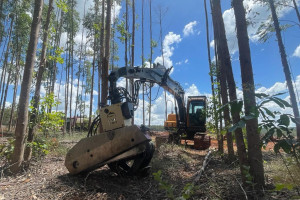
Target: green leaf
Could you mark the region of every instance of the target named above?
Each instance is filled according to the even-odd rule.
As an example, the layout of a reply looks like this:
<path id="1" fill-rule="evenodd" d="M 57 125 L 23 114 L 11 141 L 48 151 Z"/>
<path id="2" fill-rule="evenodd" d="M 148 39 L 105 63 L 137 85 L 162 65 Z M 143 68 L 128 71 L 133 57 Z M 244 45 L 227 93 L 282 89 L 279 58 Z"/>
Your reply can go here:
<path id="1" fill-rule="evenodd" d="M 255 95 L 256 97 L 261 99 L 264 98 L 268 97 L 270 96 L 264 93 L 255 93 Z"/>
<path id="2" fill-rule="evenodd" d="M 272 95 L 273 97 L 282 95 L 286 94 L 286 92 L 282 92 L 280 93 L 279 93 Z"/>
<path id="3" fill-rule="evenodd" d="M 284 109 L 285 107 L 285 106 L 282 102 L 278 100 L 279 99 L 275 97 L 273 98 L 274 97 L 269 98 L 279 106 Z"/>
<path id="4" fill-rule="evenodd" d="M 243 105 L 243 101 L 233 101 L 231 104 L 231 113 L 240 113 L 242 111 Z"/>
<path id="5" fill-rule="evenodd" d="M 283 134 L 281 130 L 280 129 L 276 129 L 277 134 L 277 138 L 281 138 Z"/>
<path id="6" fill-rule="evenodd" d="M 273 135 L 275 131 L 275 128 L 272 128 L 269 130 L 268 131 L 263 137 L 262 140 L 264 144 L 267 144 L 270 140 L 270 139 Z"/>
<path id="7" fill-rule="evenodd" d="M 239 122 L 235 124 L 227 130 L 230 132 L 234 132 L 236 129 L 240 128 L 244 128 L 245 126 L 245 121 L 244 120 L 240 120 Z"/>
<path id="8" fill-rule="evenodd" d="M 268 115 L 274 118 L 275 118 L 275 116 L 268 108 L 264 107 L 261 108 L 264 109 Z"/>
<path id="9" fill-rule="evenodd" d="M 283 125 L 287 127 L 288 127 L 290 123 L 290 120 L 288 116 L 289 115 L 283 114 L 281 116 L 280 114 L 280 119 L 278 120 L 279 124 Z"/>
<path id="10" fill-rule="evenodd" d="M 290 103 L 289 103 L 286 101 L 277 97 L 274 97 L 274 99 L 278 100 L 280 102 L 286 107 L 291 107 Z"/>
<path id="11" fill-rule="evenodd" d="M 275 153 L 279 153 L 280 146 L 277 142 L 274 146 L 274 151 Z"/>
<path id="12" fill-rule="evenodd" d="M 280 148 L 281 148 L 287 153 L 291 153 L 292 146 L 289 144 L 287 140 L 280 140 L 276 145 L 275 143 L 274 150 L 277 154 L 278 153 Z M 275 148 L 276 146 L 276 150 Z"/>

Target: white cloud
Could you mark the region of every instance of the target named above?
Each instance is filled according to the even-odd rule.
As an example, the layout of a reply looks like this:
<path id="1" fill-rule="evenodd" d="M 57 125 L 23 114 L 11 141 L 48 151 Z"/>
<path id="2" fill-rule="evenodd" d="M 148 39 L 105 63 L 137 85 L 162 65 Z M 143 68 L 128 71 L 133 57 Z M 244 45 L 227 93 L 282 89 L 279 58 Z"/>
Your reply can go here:
<path id="1" fill-rule="evenodd" d="M 178 62 L 176 62 L 175 65 L 182 65 L 182 62 L 180 61 Z"/>
<path id="2" fill-rule="evenodd" d="M 300 44 L 295 50 L 293 54 L 294 57 L 300 57 Z"/>
<path id="3" fill-rule="evenodd" d="M 174 47 L 173 45 L 176 44 L 180 43 L 182 39 L 181 36 L 172 32 L 169 32 L 165 37 L 163 43 L 163 57 L 162 56 L 158 56 L 154 61 L 154 63 L 158 63 L 163 64 L 164 62 L 165 67 L 169 68 L 173 66 L 173 63 L 171 59 L 172 56 L 175 48 Z M 162 58 L 164 57 L 164 59 Z"/>
<path id="4" fill-rule="evenodd" d="M 213 48 L 215 47 L 215 40 L 212 40 L 210 43 L 210 47 Z"/>
<path id="5" fill-rule="evenodd" d="M 122 8 L 122 6 L 115 1 L 113 2 L 112 11 L 112 21 L 111 19 L 112 23 L 116 20 L 117 17 L 118 19 L 120 12 Z"/>
<path id="6" fill-rule="evenodd" d="M 194 27 L 197 25 L 197 21 L 192 21 L 194 22 L 191 22 L 186 25 L 185 26 L 183 30 L 183 35 L 186 36 L 193 35 L 195 30 L 194 31 Z"/>
<path id="7" fill-rule="evenodd" d="M 187 59 L 183 60 L 185 61 L 180 61 L 175 63 L 175 65 L 178 65 L 179 66 L 183 64 L 183 63 L 186 64 L 190 61 Z"/>
<path id="8" fill-rule="evenodd" d="M 11 107 L 12 103 L 7 101 L 5 103 L 5 108 L 7 108 Z"/>
<path id="9" fill-rule="evenodd" d="M 269 88 L 261 87 L 256 90 L 257 93 L 265 93 L 271 95 L 275 95 L 275 94 L 283 92 L 287 90 L 286 82 L 282 83 L 283 82 L 276 82 L 274 85 Z"/>

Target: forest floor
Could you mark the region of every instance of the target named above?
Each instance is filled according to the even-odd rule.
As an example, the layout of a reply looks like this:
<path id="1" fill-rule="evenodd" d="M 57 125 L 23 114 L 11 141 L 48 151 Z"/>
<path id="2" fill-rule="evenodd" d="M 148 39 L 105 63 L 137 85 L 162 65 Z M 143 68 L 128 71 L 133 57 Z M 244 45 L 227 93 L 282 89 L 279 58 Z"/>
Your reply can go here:
<path id="1" fill-rule="evenodd" d="M 136 177 L 120 176 L 111 171 L 106 165 L 94 171 L 87 174 L 74 176 L 70 175 L 64 165 L 64 157 L 68 149 L 72 147 L 79 139 L 82 135 L 77 134 L 76 136 L 59 140 L 59 145 L 47 155 L 41 159 L 31 162 L 30 167 L 19 174 L 15 176 L 9 176 L 4 173 L 4 168 L 0 169 L 0 200 L 5 199 L 68 199 L 72 200 L 93 199 L 167 199 L 167 193 L 177 198 L 184 197 L 183 193 L 187 194 L 191 194 L 191 199 L 300 199 L 300 196 L 296 193 L 299 188 L 300 180 L 299 170 L 295 167 L 290 159 L 286 157 L 285 161 L 293 175 L 294 181 L 289 175 L 280 157 L 271 150 L 272 144 L 263 151 L 265 169 L 267 186 L 263 196 L 253 196 L 253 190 L 241 187 L 241 180 L 239 168 L 236 161 L 232 162 L 228 161 L 225 156 L 214 152 L 204 174 L 193 188 L 189 183 L 193 182 L 197 173 L 201 168 L 205 157 L 208 151 L 201 151 L 190 148 L 183 145 L 179 146 L 170 144 L 165 144 L 156 149 L 154 156 L 151 162 L 151 173 L 161 171 L 162 180 L 160 183 L 164 183 L 165 189 L 159 187 L 159 182 L 155 180 L 153 174 L 146 177 Z M 210 149 L 212 151 L 217 148 L 217 142 L 213 140 Z M 0 144 L 7 141 L 6 137 L 0 138 Z M 2 157 L 0 161 L 0 166 L 4 165 L 4 160 Z M 154 139 L 157 135 L 161 135 L 164 133 L 158 133 L 152 136 Z"/>

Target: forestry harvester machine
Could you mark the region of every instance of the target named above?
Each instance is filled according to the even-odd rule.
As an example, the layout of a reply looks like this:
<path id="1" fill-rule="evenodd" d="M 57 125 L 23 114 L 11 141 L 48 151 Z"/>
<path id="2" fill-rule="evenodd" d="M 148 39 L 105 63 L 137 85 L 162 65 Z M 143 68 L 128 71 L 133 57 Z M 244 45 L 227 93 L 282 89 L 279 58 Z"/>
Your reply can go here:
<path id="1" fill-rule="evenodd" d="M 103 106 L 100 110 L 99 114 L 94 120 L 88 133 L 88 137 L 81 140 L 67 153 L 65 165 L 71 174 L 77 174 L 84 171 L 90 171 L 107 164 L 111 170 L 119 174 L 126 174 L 130 175 L 139 174 L 143 174 L 148 171 L 150 162 L 154 152 L 154 147 L 149 134 L 149 129 L 143 125 L 139 127 L 135 125 L 131 125 L 131 120 L 138 105 L 139 93 L 140 85 L 146 82 L 153 84 L 156 83 L 172 94 L 173 94 L 177 102 L 178 108 L 178 114 L 175 102 L 175 110 L 176 114 L 170 114 L 165 125 L 173 130 L 172 137 L 179 138 L 184 135 L 189 138 L 193 138 L 196 132 L 201 132 L 204 136 L 205 128 L 205 107 L 206 99 L 202 96 L 188 99 L 188 106 L 189 112 L 186 111 L 184 99 L 184 91 L 180 84 L 169 77 L 171 68 L 167 69 L 163 66 L 158 64 L 151 68 L 129 67 L 123 67 L 113 71 L 109 76 L 109 98 L 111 105 Z M 122 77 L 135 80 L 133 88 L 134 88 L 133 94 L 130 95 L 126 89 L 122 87 L 117 87 L 117 80 Z M 196 124 L 198 126 L 191 126 Z"/>

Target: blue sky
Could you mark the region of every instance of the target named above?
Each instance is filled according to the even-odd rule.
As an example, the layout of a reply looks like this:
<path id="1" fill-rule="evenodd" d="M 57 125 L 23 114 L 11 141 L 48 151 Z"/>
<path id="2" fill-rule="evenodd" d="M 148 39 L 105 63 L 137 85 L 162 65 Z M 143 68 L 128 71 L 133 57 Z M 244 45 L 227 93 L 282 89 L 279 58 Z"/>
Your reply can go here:
<path id="1" fill-rule="evenodd" d="M 165 0 L 163 1 L 153 0 L 152 4 L 153 12 L 153 39 L 159 42 L 159 30 L 160 32 L 158 12 L 160 6 L 163 10 L 167 10 L 163 19 L 163 33 L 164 37 L 171 34 L 181 38 L 179 40 L 174 38 L 174 44 L 170 45 L 173 49 L 170 58 L 174 67 L 171 77 L 180 82 L 189 94 L 210 94 L 211 92 L 207 56 L 206 35 L 205 18 L 203 1 L 195 0 L 184 1 L 176 0 Z M 251 12 L 246 16 L 256 23 L 248 28 L 249 33 L 254 75 L 257 92 L 267 92 L 270 94 L 274 94 L 278 92 L 287 91 L 284 83 L 285 77 L 282 68 L 281 61 L 276 39 L 274 34 L 267 42 L 263 43 L 257 41 L 256 31 L 261 23 L 268 23 L 270 13 L 267 7 L 255 4 L 252 0 L 245 0 L 245 5 Z M 232 63 L 235 79 L 237 83 L 239 97 L 242 97 L 241 88 L 240 68 L 238 56 L 238 46 L 235 33 L 235 21 L 232 8 L 229 1 L 221 1 L 224 21 L 226 30 L 229 47 L 232 57 Z M 300 73 L 299 64 L 300 58 L 293 55 L 296 49 L 300 44 L 300 29 L 299 25 L 295 26 L 293 22 L 292 27 L 283 32 L 283 37 L 289 61 L 295 80 Z M 295 11 L 289 8 L 278 9 L 281 23 L 287 23 L 287 21 L 292 21 L 297 22 Z M 145 7 L 146 12 L 145 23 L 145 27 L 149 29 L 149 4 L 146 0 Z M 210 5 L 208 4 L 210 40 L 213 41 L 213 32 L 210 11 Z M 136 43 L 136 60 L 140 59 L 141 46 L 140 42 Z M 191 33 L 187 35 L 184 34 L 184 28 L 189 24 L 193 24 Z M 154 50 L 154 59 L 161 55 L 159 47 Z M 140 29 L 138 31 L 136 40 L 140 41 L 141 37 Z M 137 10 L 141 10 L 141 1 L 137 1 Z M 162 105 L 162 95 L 156 102 L 157 104 Z M 253 19 L 253 14 L 257 11 L 262 13 Z M 160 111 L 156 119 L 159 120 L 164 115 Z M 145 39 L 146 48 L 149 48 L 149 39 Z M 149 38 L 149 31 L 145 31 L 145 38 Z M 271 108 L 280 110 L 280 108 L 270 104 Z M 288 101 L 288 95 L 281 96 Z M 212 58 L 215 50 L 211 48 Z M 122 66 L 124 62 L 121 61 L 119 65 Z M 291 112 L 291 110 L 286 110 L 282 112 Z M 164 110 L 163 106 L 158 106 L 163 109 L 156 110 Z M 135 64 L 141 64 L 137 60 Z M 121 12 L 124 11 L 123 6 Z"/>
<path id="2" fill-rule="evenodd" d="M 211 91 L 207 53 L 205 19 L 203 0 L 190 0 L 186 1 L 178 0 L 152 0 L 153 40 L 158 41 L 158 47 L 154 49 L 153 61 L 160 61 L 161 52 L 160 43 L 159 10 L 160 6 L 164 12 L 162 24 L 163 26 L 163 49 L 167 67 L 173 66 L 174 69 L 170 77 L 179 82 L 185 88 L 187 95 L 195 95 L 204 94 L 209 96 Z M 281 63 L 280 56 L 275 36 L 274 34 L 266 43 L 260 43 L 257 39 L 256 30 L 261 23 L 268 23 L 270 13 L 266 6 L 262 6 L 254 3 L 254 0 L 244 0 L 244 4 L 247 9 L 252 11 L 247 14 L 248 19 L 256 23 L 248 28 L 249 33 L 254 75 L 257 92 L 266 92 L 270 94 L 274 94 L 278 92 L 287 91 L 286 87 L 284 83 L 285 79 Z M 300 57 L 300 25 L 295 25 L 294 21 L 299 24 L 294 10 L 287 7 L 277 11 L 280 18 L 280 23 L 286 23 L 291 20 L 292 27 L 283 32 L 283 37 L 289 62 L 296 82 L 296 88 L 300 91 L 300 69 L 299 65 Z M 240 69 L 238 55 L 238 46 L 235 33 L 235 21 L 229 0 L 227 1 L 222 1 L 222 9 L 229 48 L 232 58 L 233 71 L 237 84 L 239 97 L 242 97 L 241 86 Z M 135 65 L 141 65 L 141 4 L 142 0 L 136 0 L 136 5 L 137 23 L 140 25 L 136 32 Z M 158 97 L 153 103 L 153 116 L 152 120 L 153 124 L 162 124 L 164 119 L 164 107 L 162 90 L 159 91 Z M 150 49 L 149 20 L 149 0 L 145 0 L 145 58 L 149 56 Z M 118 66 L 124 66 L 124 46 L 116 39 L 119 46 L 119 54 L 120 60 Z M 121 17 L 125 10 L 124 1 L 121 5 L 117 5 L 115 10 L 116 16 Z M 208 2 L 209 26 L 211 44 L 213 44 L 213 32 L 210 11 L 210 6 Z M 136 123 L 140 125 L 142 121 L 141 114 L 141 105 L 136 114 Z M 78 10 L 83 17 L 83 8 L 84 1 L 78 1 Z M 80 31 L 74 40 L 79 47 L 81 36 Z M 97 99 L 97 91 L 94 97 L 93 110 L 96 111 Z M 87 0 L 87 9 L 93 6 L 92 0 Z M 276 105 L 269 104 L 269 108 L 280 110 Z M 9 93 L 8 101 L 12 102 L 12 89 Z M 63 90 L 61 87 L 60 95 L 62 102 L 64 97 Z M 77 90 L 76 80 L 74 80 L 73 91 Z M 210 48 L 212 57 L 214 57 L 214 49 Z M 173 97 L 168 94 L 168 100 L 173 101 Z M 66 37 L 62 37 L 62 44 L 66 41 Z M 289 101 L 288 95 L 281 96 Z M 155 86 L 153 94 L 156 95 L 157 88 Z M 257 11 L 260 15 L 253 17 Z M 59 84 L 57 82 L 56 91 L 58 91 Z M 291 113 L 290 109 L 281 112 L 286 112 Z M 168 112 L 172 109 L 169 104 Z M 119 82 L 122 86 L 124 81 Z M 94 90 L 97 90 L 97 83 Z M 63 108 L 63 104 L 59 107 Z M 299 47 L 298 51 L 295 50 Z"/>

